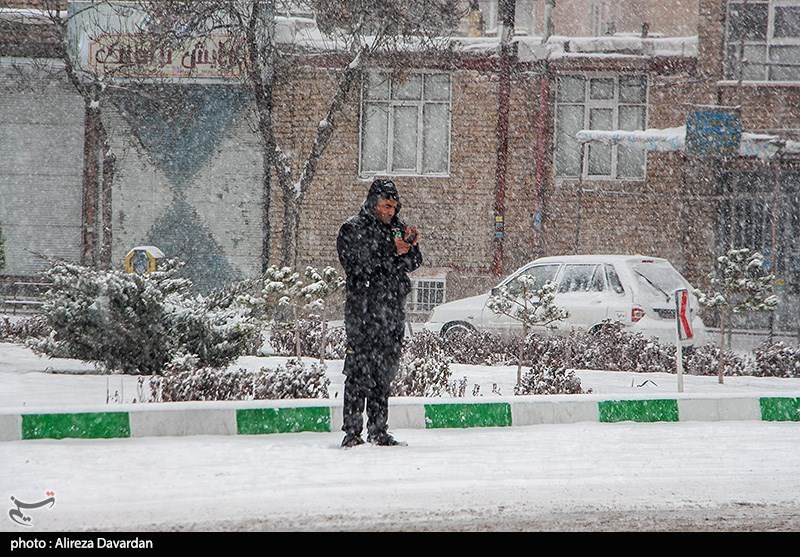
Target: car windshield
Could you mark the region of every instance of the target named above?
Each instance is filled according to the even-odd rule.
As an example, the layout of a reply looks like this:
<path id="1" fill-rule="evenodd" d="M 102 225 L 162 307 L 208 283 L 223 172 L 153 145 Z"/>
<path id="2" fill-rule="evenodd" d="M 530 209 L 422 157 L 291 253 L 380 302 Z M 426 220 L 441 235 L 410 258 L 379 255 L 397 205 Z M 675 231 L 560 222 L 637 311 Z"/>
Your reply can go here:
<path id="1" fill-rule="evenodd" d="M 673 294 L 676 289 L 680 289 L 687 288 L 687 284 L 681 275 L 670 265 L 665 263 L 649 262 L 638 262 L 631 265 L 634 275 L 640 284 L 648 291 L 666 301 L 670 301 Z"/>

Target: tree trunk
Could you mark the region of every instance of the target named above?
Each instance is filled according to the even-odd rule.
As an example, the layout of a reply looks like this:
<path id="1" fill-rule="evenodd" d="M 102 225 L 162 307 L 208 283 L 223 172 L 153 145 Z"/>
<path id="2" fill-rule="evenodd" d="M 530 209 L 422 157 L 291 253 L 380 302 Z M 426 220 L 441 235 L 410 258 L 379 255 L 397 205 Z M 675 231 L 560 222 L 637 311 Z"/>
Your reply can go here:
<path id="1" fill-rule="evenodd" d="M 101 198 L 101 227 L 102 231 L 99 260 L 99 267 L 108 270 L 112 269 L 112 227 L 113 209 L 112 200 L 116 158 L 108 141 L 108 136 L 103 123 L 99 120 L 100 131 L 99 136 L 103 140 L 98 143 L 103 150 L 102 167 Z"/>

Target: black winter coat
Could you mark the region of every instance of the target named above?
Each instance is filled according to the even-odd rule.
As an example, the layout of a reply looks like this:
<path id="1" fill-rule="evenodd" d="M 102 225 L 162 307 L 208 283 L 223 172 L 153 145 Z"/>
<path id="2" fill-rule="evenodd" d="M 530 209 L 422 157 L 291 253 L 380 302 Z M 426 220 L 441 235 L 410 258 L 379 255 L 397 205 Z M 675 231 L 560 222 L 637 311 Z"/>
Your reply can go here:
<path id="1" fill-rule="evenodd" d="M 399 357 L 399 348 L 404 335 L 405 319 L 404 305 L 411 286 L 408 273 L 418 268 L 422 262 L 422 256 L 418 246 L 413 246 L 409 252 L 403 255 L 397 254 L 392 230 L 405 231 L 405 225 L 395 215 L 391 225 L 383 224 L 374 214 L 374 205 L 377 200 L 368 197 L 359 213 L 350 218 L 341 226 L 337 239 L 338 256 L 346 275 L 345 325 L 349 353 L 382 353 L 392 359 Z"/>

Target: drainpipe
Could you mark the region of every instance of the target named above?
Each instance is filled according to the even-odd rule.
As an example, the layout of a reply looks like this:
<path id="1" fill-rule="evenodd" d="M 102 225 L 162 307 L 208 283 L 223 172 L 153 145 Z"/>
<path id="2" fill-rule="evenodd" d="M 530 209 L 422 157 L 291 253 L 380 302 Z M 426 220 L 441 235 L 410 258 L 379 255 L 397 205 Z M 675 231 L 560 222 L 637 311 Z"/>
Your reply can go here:
<path id="1" fill-rule="evenodd" d="M 537 147 L 536 174 L 534 196 L 534 204 L 532 217 L 533 221 L 533 260 L 544 255 L 544 248 L 543 229 L 542 225 L 544 205 L 545 167 L 547 135 L 547 118 L 549 110 L 549 76 L 547 70 L 547 63 L 545 59 L 543 73 L 540 78 L 539 97 L 539 108 Z"/>
<path id="2" fill-rule="evenodd" d="M 533 260 L 544 255 L 543 222 L 544 200 L 546 147 L 548 138 L 547 127 L 549 108 L 549 92 L 550 88 L 547 55 L 545 55 L 540 81 L 539 94 L 539 117 L 537 125 L 537 147 L 536 176 L 534 196 L 534 205 L 532 217 L 533 223 Z M 546 0 L 544 15 L 544 31 L 542 39 L 542 44 L 546 43 L 553 32 L 552 15 L 552 10 L 555 6 L 555 0 Z"/>
<path id="3" fill-rule="evenodd" d="M 494 252 L 492 270 L 493 275 L 497 277 L 501 276 L 503 272 L 503 258 L 504 254 L 503 245 L 504 235 L 505 199 L 508 147 L 508 129 L 510 94 L 511 40 L 514 34 L 514 22 L 515 0 L 500 0 L 499 7 L 502 19 L 502 30 L 500 44 L 500 65 L 498 95 L 497 152 L 496 181 L 496 191 L 494 211 L 495 219 Z"/>

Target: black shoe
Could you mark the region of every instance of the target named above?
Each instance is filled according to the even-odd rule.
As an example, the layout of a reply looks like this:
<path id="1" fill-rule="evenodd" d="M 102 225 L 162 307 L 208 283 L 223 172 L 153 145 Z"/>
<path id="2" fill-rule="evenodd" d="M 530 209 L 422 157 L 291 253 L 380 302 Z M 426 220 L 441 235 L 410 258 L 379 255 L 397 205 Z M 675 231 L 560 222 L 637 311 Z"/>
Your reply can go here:
<path id="1" fill-rule="evenodd" d="M 396 446 L 404 444 L 398 441 L 394 437 L 387 433 L 381 433 L 377 434 L 368 436 L 368 442 L 375 445 L 382 446 Z"/>
<path id="2" fill-rule="evenodd" d="M 341 446 L 346 448 L 353 447 L 364 444 L 364 441 L 360 434 L 355 434 L 349 433 L 345 435 L 345 436 L 341 444 Z"/>

